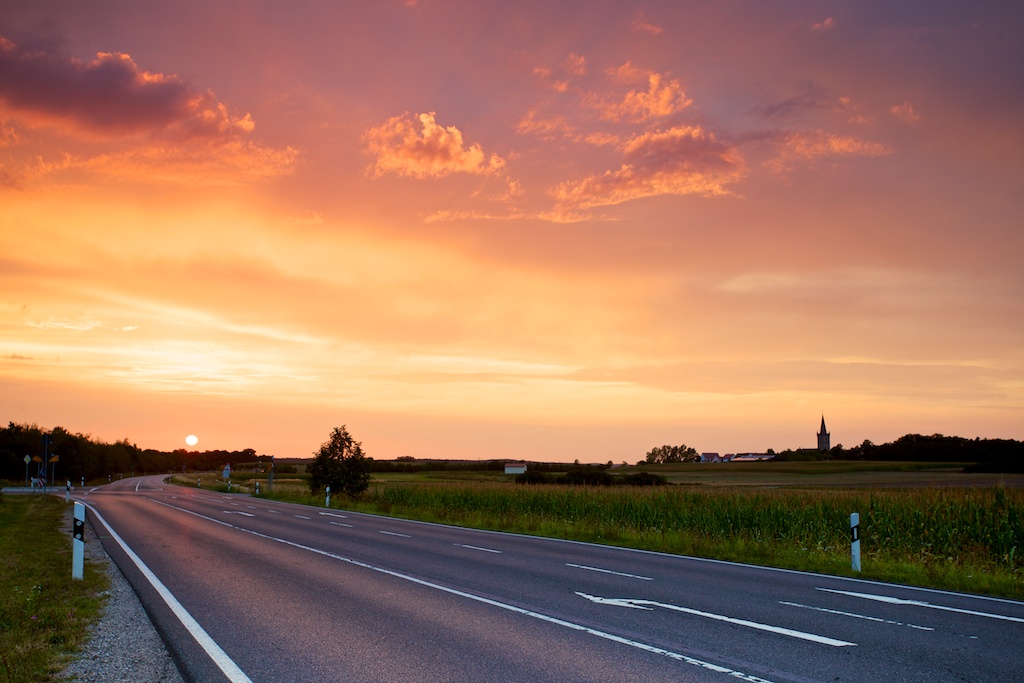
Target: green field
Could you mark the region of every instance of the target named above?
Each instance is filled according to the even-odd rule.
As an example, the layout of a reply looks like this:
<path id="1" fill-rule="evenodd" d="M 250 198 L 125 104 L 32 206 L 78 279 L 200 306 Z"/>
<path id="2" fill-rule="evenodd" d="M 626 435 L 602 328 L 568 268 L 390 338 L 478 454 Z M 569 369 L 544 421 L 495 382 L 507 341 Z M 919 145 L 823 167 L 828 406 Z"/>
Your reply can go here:
<path id="1" fill-rule="evenodd" d="M 1024 475 L 964 474 L 958 466 L 915 463 L 844 462 L 760 463 L 684 464 L 614 468 L 612 473 L 655 472 L 674 484 L 651 488 L 618 487 L 525 486 L 513 483 L 514 478 L 497 472 L 428 472 L 376 474 L 369 490 L 358 499 L 332 498 L 332 507 L 466 526 L 585 541 L 839 575 L 851 575 L 849 521 L 852 511 L 861 515 L 862 578 L 1024 599 Z M 261 484 L 261 496 L 324 506 L 324 497 L 311 497 L 301 474 L 276 479 L 273 494 L 267 494 L 265 478 Z M 234 485 L 252 493 L 253 478 L 243 476 Z M 226 487 L 210 476 L 210 486 Z"/>

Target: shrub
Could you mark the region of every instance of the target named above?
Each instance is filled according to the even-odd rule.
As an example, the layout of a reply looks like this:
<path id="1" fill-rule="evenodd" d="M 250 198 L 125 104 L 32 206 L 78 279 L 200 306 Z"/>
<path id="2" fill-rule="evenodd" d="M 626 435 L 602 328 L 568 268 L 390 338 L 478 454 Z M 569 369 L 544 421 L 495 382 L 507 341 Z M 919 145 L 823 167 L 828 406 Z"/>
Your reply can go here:
<path id="1" fill-rule="evenodd" d="M 557 482 L 572 485 L 599 486 L 611 486 L 614 482 L 614 477 L 606 471 L 595 469 L 581 469 L 572 469 L 557 481 Z"/>
<path id="2" fill-rule="evenodd" d="M 518 484 L 543 484 L 550 483 L 552 479 L 542 472 L 534 471 L 527 471 L 516 476 L 515 481 Z"/>

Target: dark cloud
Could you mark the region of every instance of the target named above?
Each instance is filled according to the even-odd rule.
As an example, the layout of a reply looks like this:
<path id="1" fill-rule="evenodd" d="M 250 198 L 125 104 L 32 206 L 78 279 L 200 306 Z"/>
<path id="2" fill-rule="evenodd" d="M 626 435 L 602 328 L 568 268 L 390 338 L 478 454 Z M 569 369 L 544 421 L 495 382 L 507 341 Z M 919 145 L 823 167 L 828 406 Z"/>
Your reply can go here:
<path id="1" fill-rule="evenodd" d="M 30 125 L 37 124 L 62 125 L 102 135 L 127 135 L 171 129 L 186 136 L 219 134 L 234 129 L 246 131 L 252 128 L 251 118 L 230 116 L 224 107 L 214 101 L 212 94 L 191 87 L 176 76 L 143 71 L 128 55 L 120 53 L 98 53 L 95 59 L 85 62 L 54 50 L 30 45 L 20 46 L 0 36 L 0 99 L 10 111 Z"/>

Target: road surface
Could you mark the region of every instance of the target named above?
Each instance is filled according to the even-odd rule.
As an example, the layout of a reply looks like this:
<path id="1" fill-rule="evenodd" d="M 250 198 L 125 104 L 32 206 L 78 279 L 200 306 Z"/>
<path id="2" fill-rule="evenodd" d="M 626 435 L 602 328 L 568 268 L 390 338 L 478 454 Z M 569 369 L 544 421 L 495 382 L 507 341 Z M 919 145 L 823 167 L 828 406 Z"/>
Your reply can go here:
<path id="1" fill-rule="evenodd" d="M 1019 681 L 1024 666 L 1024 603 L 570 542 L 472 530 L 262 500 L 164 484 L 161 477 L 143 477 L 81 492 L 103 544 L 138 592 L 188 679 L 205 682 L 446 681 L 760 681 L 801 683 L 847 681 Z"/>

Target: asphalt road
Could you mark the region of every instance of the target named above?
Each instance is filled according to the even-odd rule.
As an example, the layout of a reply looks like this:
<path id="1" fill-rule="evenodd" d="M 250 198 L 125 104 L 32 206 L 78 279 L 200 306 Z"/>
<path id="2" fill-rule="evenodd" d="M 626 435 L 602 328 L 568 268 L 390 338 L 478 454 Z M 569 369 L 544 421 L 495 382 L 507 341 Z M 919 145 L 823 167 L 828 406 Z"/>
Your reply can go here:
<path id="1" fill-rule="evenodd" d="M 761 681 L 805 683 L 813 681 L 1010 681 L 1024 677 L 1024 603 L 570 542 L 463 529 L 261 500 L 163 484 L 160 477 L 133 478 L 81 493 L 105 547 L 137 591 L 189 680 L 204 682 L 447 681 Z"/>

